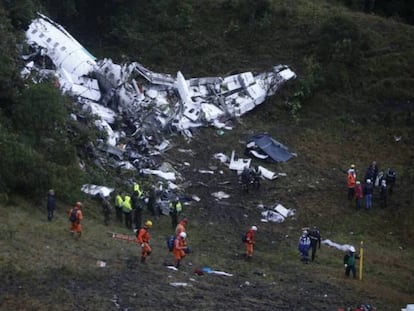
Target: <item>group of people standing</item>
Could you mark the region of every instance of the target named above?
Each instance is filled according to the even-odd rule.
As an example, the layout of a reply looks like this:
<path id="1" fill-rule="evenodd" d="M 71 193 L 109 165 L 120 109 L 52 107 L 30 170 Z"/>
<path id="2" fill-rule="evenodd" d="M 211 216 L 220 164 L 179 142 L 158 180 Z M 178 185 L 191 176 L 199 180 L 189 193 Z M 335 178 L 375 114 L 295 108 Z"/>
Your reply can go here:
<path id="1" fill-rule="evenodd" d="M 389 168 L 384 172 L 383 171 L 379 171 L 378 166 L 376 161 L 373 161 L 367 169 L 362 183 L 357 178 L 357 172 L 356 167 L 353 163 L 347 171 L 348 200 L 355 200 L 355 205 L 357 210 L 362 209 L 363 200 L 365 197 L 365 210 L 369 211 L 372 207 L 373 203 L 374 188 L 379 188 L 379 204 L 381 208 L 387 207 L 388 201 L 388 196 L 392 195 L 394 186 L 396 181 L 396 173 L 393 169 Z"/>

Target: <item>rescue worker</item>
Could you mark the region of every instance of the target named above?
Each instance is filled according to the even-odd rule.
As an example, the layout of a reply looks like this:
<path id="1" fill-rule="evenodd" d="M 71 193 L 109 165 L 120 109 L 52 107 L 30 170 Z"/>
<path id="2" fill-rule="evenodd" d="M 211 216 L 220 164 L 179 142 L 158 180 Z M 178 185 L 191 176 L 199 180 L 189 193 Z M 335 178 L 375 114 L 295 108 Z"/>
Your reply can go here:
<path id="1" fill-rule="evenodd" d="M 300 259 L 302 262 L 307 264 L 309 261 L 309 254 L 308 254 L 311 242 L 309 236 L 308 237 L 308 232 L 307 230 L 303 230 L 302 234 L 299 240 L 298 247 L 300 254 Z"/>
<path id="2" fill-rule="evenodd" d="M 149 229 L 151 229 L 153 224 L 152 225 L 152 221 L 148 220 L 144 223 L 144 226 L 138 231 L 136 240 L 138 245 L 141 247 L 141 263 L 145 263 L 147 257 L 151 254 L 152 250 L 149 244 L 150 238 Z"/>
<path id="3" fill-rule="evenodd" d="M 127 195 L 124 198 L 122 208 L 125 220 L 125 224 L 128 229 L 132 229 L 132 214 L 131 197 Z"/>
<path id="4" fill-rule="evenodd" d="M 137 231 L 140 227 L 141 229 L 142 223 L 143 201 L 140 199 L 138 191 L 133 191 L 132 198 L 131 198 L 133 214 L 133 220 L 135 225 L 135 229 L 137 229 Z"/>
<path id="5" fill-rule="evenodd" d="M 383 208 L 387 207 L 387 201 L 388 191 L 387 187 L 386 180 L 382 180 L 380 190 L 380 207 Z"/>
<path id="6" fill-rule="evenodd" d="M 136 192 L 138 196 L 138 198 L 142 198 L 143 196 L 143 191 L 141 189 L 140 185 L 138 183 L 134 183 L 133 190 L 133 192 Z"/>
<path id="7" fill-rule="evenodd" d="M 100 194 L 100 196 L 102 203 L 102 210 L 104 218 L 104 223 L 107 227 L 109 225 L 110 215 L 112 211 L 112 208 L 109 202 L 104 196 L 105 195 Z"/>
<path id="8" fill-rule="evenodd" d="M 72 208 L 69 212 L 69 219 L 71 223 L 70 230 L 71 234 L 76 238 L 78 239 L 81 237 L 82 231 L 81 221 L 83 220 L 83 214 L 81 210 L 82 205 L 81 202 L 76 202 L 75 207 Z"/>
<path id="9" fill-rule="evenodd" d="M 349 277 L 351 270 L 352 272 L 353 278 L 356 279 L 356 275 L 355 260 L 360 258 L 359 257 L 359 256 L 355 254 L 355 248 L 352 246 L 350 246 L 348 251 L 344 257 L 345 276 Z"/>
<path id="10" fill-rule="evenodd" d="M 186 232 L 182 232 L 175 238 L 174 243 L 173 253 L 175 260 L 175 267 L 178 269 L 180 266 L 182 260 L 186 255 L 188 251 L 187 242 L 186 240 L 187 236 Z"/>
<path id="11" fill-rule="evenodd" d="M 362 205 L 363 193 L 363 188 L 360 182 L 361 181 L 356 181 L 355 191 L 355 195 L 356 209 L 358 210 L 360 209 Z"/>
<path id="12" fill-rule="evenodd" d="M 321 245 L 321 237 L 319 229 L 315 226 L 311 229 L 313 230 L 310 230 L 309 235 L 311 246 L 312 251 L 311 256 L 311 260 L 314 261 L 316 254 L 317 248 L 320 249 Z"/>
<path id="13" fill-rule="evenodd" d="M 393 188 L 395 184 L 396 180 L 396 173 L 393 169 L 389 168 L 388 168 L 386 173 L 385 175 L 386 185 L 387 183 L 388 191 L 389 195 L 392 195 L 393 191 Z"/>
<path id="14" fill-rule="evenodd" d="M 171 218 L 173 231 L 177 227 L 178 223 L 178 216 L 182 211 L 182 205 L 180 201 L 178 195 L 174 200 L 169 203 L 169 214 Z"/>
<path id="15" fill-rule="evenodd" d="M 54 212 L 56 204 L 55 193 L 56 192 L 52 189 L 51 188 L 48 192 L 47 197 L 47 208 L 48 216 L 47 216 L 49 221 L 53 221 L 52 220 L 54 216 Z"/>
<path id="16" fill-rule="evenodd" d="M 246 249 L 246 259 L 251 259 L 253 255 L 255 241 L 254 240 L 254 236 L 258 229 L 256 226 L 252 226 L 246 234 L 246 239 L 245 243 Z"/>
<path id="17" fill-rule="evenodd" d="M 253 181 L 253 187 L 254 189 L 258 189 L 260 188 L 260 184 L 262 177 L 262 173 L 259 167 L 257 165 L 256 167 L 252 169 L 251 173 Z"/>
<path id="18" fill-rule="evenodd" d="M 183 218 L 178 224 L 176 227 L 175 231 L 175 235 L 177 236 L 182 232 L 186 232 L 186 228 L 185 227 L 188 221 L 187 218 Z"/>
<path id="19" fill-rule="evenodd" d="M 242 189 L 243 190 L 247 193 L 249 192 L 249 186 L 251 182 L 251 173 L 249 168 L 247 167 L 249 166 L 245 166 L 242 172 L 240 177 Z"/>
<path id="20" fill-rule="evenodd" d="M 367 169 L 364 180 L 367 181 L 365 180 L 369 179 L 374 182 L 376 179 L 378 175 L 378 169 L 377 162 L 375 161 L 373 161 L 369 167 Z"/>
<path id="21" fill-rule="evenodd" d="M 115 207 L 117 220 L 121 223 L 123 223 L 123 201 L 122 197 L 120 193 L 118 193 L 115 198 Z"/>
<path id="22" fill-rule="evenodd" d="M 347 181 L 348 189 L 348 200 L 352 200 L 354 198 L 355 194 L 356 175 L 355 169 L 355 165 L 353 163 L 348 171 Z"/>
<path id="23" fill-rule="evenodd" d="M 363 192 L 365 199 L 365 207 L 366 211 L 369 211 L 371 209 L 372 205 L 373 186 L 373 185 L 370 179 L 367 179 L 365 184 L 364 187 Z"/>

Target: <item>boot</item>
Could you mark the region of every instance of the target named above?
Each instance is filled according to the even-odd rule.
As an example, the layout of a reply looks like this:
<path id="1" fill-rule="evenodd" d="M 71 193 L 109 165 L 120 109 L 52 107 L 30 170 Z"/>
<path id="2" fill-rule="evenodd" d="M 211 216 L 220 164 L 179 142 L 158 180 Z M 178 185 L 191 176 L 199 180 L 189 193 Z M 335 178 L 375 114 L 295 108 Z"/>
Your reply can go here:
<path id="1" fill-rule="evenodd" d="M 145 263 L 146 258 L 142 256 L 141 259 L 141 263 Z"/>

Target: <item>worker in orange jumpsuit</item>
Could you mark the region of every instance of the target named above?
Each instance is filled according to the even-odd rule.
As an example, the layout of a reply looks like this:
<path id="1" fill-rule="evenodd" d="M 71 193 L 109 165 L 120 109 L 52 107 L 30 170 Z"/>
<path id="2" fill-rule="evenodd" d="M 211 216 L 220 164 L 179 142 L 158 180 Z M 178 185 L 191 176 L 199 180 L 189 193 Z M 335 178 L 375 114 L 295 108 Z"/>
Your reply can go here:
<path id="1" fill-rule="evenodd" d="M 138 232 L 136 242 L 137 240 L 137 244 L 141 247 L 141 263 L 145 263 L 147 257 L 151 254 L 152 250 L 149 244 L 150 238 L 149 229 L 152 228 L 152 222 L 149 220 L 147 220 L 144 225 Z"/>
<path id="2" fill-rule="evenodd" d="M 75 234 L 77 239 L 81 237 L 82 231 L 82 227 L 81 222 L 83 218 L 83 214 L 81 210 L 82 205 L 81 202 L 77 202 L 73 208 L 69 211 L 69 219 L 71 223 L 70 230 L 71 234 L 75 236 Z"/>
<path id="3" fill-rule="evenodd" d="M 187 235 L 186 232 L 181 232 L 176 238 L 174 242 L 173 254 L 175 259 L 175 267 L 178 268 L 180 267 L 181 261 L 186 255 L 188 251 L 187 243 L 186 239 Z"/>
<path id="4" fill-rule="evenodd" d="M 352 200 L 355 196 L 356 177 L 355 165 L 353 163 L 347 173 L 347 175 L 348 195 L 348 200 Z"/>
<path id="5" fill-rule="evenodd" d="M 256 226 L 252 226 L 248 232 L 246 234 L 246 243 L 245 241 L 246 249 L 246 259 L 248 259 L 252 258 L 253 254 L 254 238 L 255 233 L 257 232 L 257 228 Z"/>
<path id="6" fill-rule="evenodd" d="M 178 224 L 176 227 L 175 232 L 175 236 L 177 236 L 182 232 L 186 232 L 186 228 L 185 227 L 188 221 L 187 218 L 183 218 Z"/>

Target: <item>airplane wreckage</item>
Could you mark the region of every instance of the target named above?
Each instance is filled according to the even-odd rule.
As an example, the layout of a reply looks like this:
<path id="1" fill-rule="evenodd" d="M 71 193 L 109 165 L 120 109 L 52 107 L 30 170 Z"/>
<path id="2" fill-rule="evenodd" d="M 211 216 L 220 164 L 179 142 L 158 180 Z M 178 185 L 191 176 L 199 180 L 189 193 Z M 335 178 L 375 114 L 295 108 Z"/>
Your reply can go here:
<path id="1" fill-rule="evenodd" d="M 27 62 L 21 73 L 24 78 L 39 82 L 45 77 L 55 77 L 62 92 L 74 98 L 83 109 L 97 116 L 96 126 L 107 133 L 107 142 L 101 142 L 100 149 L 110 154 L 127 166 L 141 170 L 154 168 L 154 163 L 150 160 L 152 156 L 168 148 L 169 143 L 166 137 L 173 132 L 180 133 L 188 138 L 192 137 L 191 128 L 210 125 L 219 128 L 229 129 L 227 122 L 235 117 L 239 117 L 264 102 L 267 96 L 272 96 L 286 82 L 296 77 L 295 73 L 285 65 L 274 66 L 271 71 L 254 75 L 251 71 L 223 77 L 207 77 L 186 79 L 179 70 L 175 76 L 168 74 L 152 72 L 137 62 L 133 62 L 120 65 L 114 63 L 109 59 L 98 60 L 92 55 L 60 25 L 40 13 L 37 19 L 33 20 L 26 32 L 26 40 L 31 52 L 22 58 Z M 46 69 L 45 64 L 51 64 Z"/>

